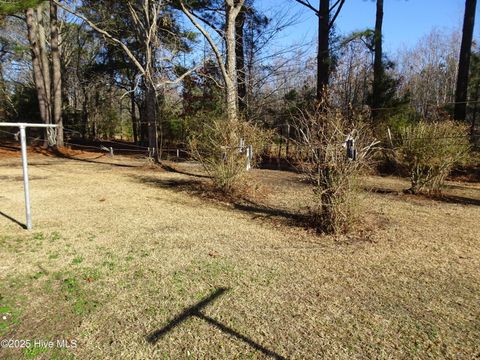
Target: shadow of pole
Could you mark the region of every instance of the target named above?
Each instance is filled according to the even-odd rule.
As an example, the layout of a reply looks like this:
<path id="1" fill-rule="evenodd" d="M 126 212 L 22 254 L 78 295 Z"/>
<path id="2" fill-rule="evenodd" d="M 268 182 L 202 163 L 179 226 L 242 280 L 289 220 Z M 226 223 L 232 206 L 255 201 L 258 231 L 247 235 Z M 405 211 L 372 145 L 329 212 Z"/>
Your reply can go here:
<path id="1" fill-rule="evenodd" d="M 22 227 L 23 229 L 27 229 L 26 225 L 22 223 L 14 218 L 0 211 L 0 215 L 13 222 Z"/>
<path id="2" fill-rule="evenodd" d="M 155 331 L 147 336 L 147 341 L 153 344 L 157 342 L 161 337 L 186 320 L 190 317 L 195 315 L 203 308 L 227 291 L 229 289 L 223 288 L 219 288 L 208 297 L 199 302 L 193 306 L 186 309 L 179 315 L 172 320 L 164 327 L 160 329 Z"/>
<path id="3" fill-rule="evenodd" d="M 226 288 L 217 288 L 211 295 L 192 306 L 186 309 L 180 314 L 173 319 L 165 326 L 153 332 L 146 337 L 147 342 L 154 344 L 160 340 L 160 338 L 179 325 L 191 317 L 196 317 L 203 320 L 219 329 L 223 332 L 236 338 L 244 342 L 256 350 L 261 352 L 265 355 L 277 359 L 286 359 L 284 357 L 271 350 L 270 350 L 232 329 L 210 317 L 201 313 L 201 310 L 229 290 Z"/>
<path id="4" fill-rule="evenodd" d="M 253 348 L 261 352 L 265 355 L 271 357 L 275 359 L 286 359 L 282 356 L 273 351 L 266 348 L 243 335 L 234 330 L 211 318 L 201 313 L 197 313 L 195 316 L 206 321 L 207 322 L 216 327 L 223 332 L 228 334 L 238 339 L 243 341 L 249 345 Z"/>

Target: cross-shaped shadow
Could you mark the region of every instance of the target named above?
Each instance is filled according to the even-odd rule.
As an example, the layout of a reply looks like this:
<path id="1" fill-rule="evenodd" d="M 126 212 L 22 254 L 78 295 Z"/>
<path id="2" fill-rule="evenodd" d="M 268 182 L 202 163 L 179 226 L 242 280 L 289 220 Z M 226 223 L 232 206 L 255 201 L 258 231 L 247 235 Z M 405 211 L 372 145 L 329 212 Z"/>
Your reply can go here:
<path id="1" fill-rule="evenodd" d="M 225 288 L 217 288 L 214 292 L 204 299 L 192 306 L 186 309 L 169 322 L 167 325 L 149 334 L 146 338 L 149 343 L 154 344 L 160 340 L 164 335 L 191 317 L 196 317 L 205 321 L 214 326 L 223 332 L 244 342 L 256 350 L 267 356 L 277 359 L 284 359 L 286 358 L 271 350 L 270 350 L 249 338 L 239 333 L 235 330 L 202 313 L 201 310 L 225 293 L 229 289 Z"/>

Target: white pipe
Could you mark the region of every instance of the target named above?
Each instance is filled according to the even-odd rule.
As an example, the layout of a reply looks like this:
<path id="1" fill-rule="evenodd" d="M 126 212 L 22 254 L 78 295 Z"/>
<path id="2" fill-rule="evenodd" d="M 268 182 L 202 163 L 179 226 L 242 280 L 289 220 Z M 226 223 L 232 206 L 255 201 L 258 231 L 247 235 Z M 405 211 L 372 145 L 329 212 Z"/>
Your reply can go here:
<path id="1" fill-rule="evenodd" d="M 14 123 L 0 122 L 0 127 L 20 127 L 21 144 L 22 162 L 24 182 L 25 207 L 26 217 L 26 226 L 28 230 L 32 230 L 32 223 L 31 210 L 29 189 L 28 168 L 27 155 L 26 132 L 26 127 L 47 128 L 53 128 L 59 126 L 55 124 L 44 124 L 22 123 Z"/>
<path id="2" fill-rule="evenodd" d="M 28 230 L 32 230 L 32 224 L 31 213 L 30 202 L 29 185 L 28 172 L 27 153 L 26 138 L 25 125 L 20 125 L 21 148 L 24 183 L 25 204 L 26 218 L 26 225 Z"/>
<path id="3" fill-rule="evenodd" d="M 32 127 L 41 128 L 56 127 L 59 125 L 53 124 L 42 124 L 24 123 L 12 123 L 0 122 L 0 128 L 1 126 L 8 127 L 16 127 L 14 126 L 23 127 Z"/>

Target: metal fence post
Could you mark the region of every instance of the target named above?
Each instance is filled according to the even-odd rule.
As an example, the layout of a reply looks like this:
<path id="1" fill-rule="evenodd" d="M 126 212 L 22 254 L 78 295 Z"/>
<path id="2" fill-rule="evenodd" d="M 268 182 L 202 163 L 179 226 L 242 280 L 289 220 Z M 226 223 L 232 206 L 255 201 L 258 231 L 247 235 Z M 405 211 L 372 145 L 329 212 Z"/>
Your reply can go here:
<path id="1" fill-rule="evenodd" d="M 42 128 L 56 128 L 59 126 L 55 124 L 22 123 L 18 123 L 0 122 L 0 127 L 18 127 L 20 130 L 21 154 L 22 158 L 22 163 L 24 182 L 25 207 L 26 217 L 26 228 L 31 231 L 32 227 L 31 209 L 29 188 L 28 169 L 27 152 L 26 129 L 27 127 Z"/>
<path id="2" fill-rule="evenodd" d="M 32 229 L 31 209 L 30 205 L 29 182 L 28 173 L 27 152 L 26 139 L 26 135 L 25 126 L 21 124 L 20 129 L 21 146 L 22 158 L 23 173 L 24 183 L 25 204 L 26 218 L 26 225 L 28 230 Z"/>
<path id="3" fill-rule="evenodd" d="M 246 156 L 247 160 L 246 169 L 248 172 L 251 168 L 251 161 L 253 158 L 253 147 L 254 146 L 250 145 L 246 147 Z"/>

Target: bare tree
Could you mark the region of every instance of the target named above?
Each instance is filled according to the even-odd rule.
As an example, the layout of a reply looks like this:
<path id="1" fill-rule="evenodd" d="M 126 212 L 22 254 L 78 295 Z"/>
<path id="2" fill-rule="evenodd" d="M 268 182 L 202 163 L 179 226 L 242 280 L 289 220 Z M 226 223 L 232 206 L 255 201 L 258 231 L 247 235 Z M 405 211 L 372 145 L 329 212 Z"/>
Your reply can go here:
<path id="1" fill-rule="evenodd" d="M 57 130 L 57 146 L 63 146 L 62 104 L 61 71 L 57 10 L 53 3 L 49 4 L 51 5 L 48 20 L 45 16 L 46 12 L 45 1 L 36 0 L 38 1 L 21 1 L 14 3 L 9 10 L 12 14 L 25 8 L 25 20 L 27 27 L 27 35 L 31 53 L 32 63 L 33 77 L 36 88 L 41 120 L 46 124 L 55 123 L 59 126 Z M 49 146 L 48 133 L 45 129 L 44 146 Z M 50 41 L 47 40 L 47 27 L 50 27 Z"/>
<path id="2" fill-rule="evenodd" d="M 236 59 L 237 79 L 237 83 L 239 107 L 239 112 L 245 112 L 246 108 L 246 104 L 247 88 L 246 83 L 245 60 L 244 33 L 244 29 L 246 18 L 246 10 L 243 6 L 240 12 L 235 21 L 235 27 L 236 47 L 235 51 Z"/>
<path id="3" fill-rule="evenodd" d="M 162 46 L 158 35 L 160 23 L 159 18 L 162 10 L 164 10 L 166 3 L 162 1 L 152 1 L 148 0 L 134 1 L 128 1 L 127 3 L 132 21 L 135 25 L 135 31 L 138 42 L 142 46 L 141 55 L 136 55 L 132 49 L 118 38 L 96 24 L 79 11 L 71 8 L 57 0 L 52 0 L 61 8 L 84 21 L 95 31 L 121 48 L 139 72 L 139 76 L 143 79 L 145 90 L 145 101 L 144 106 L 145 114 L 145 120 L 148 126 L 148 143 L 151 150 L 151 155 L 156 162 L 160 162 L 160 154 L 158 141 L 157 124 L 157 99 L 166 85 L 178 83 L 183 80 L 186 76 L 195 71 L 198 67 L 193 68 L 171 81 L 161 70 L 157 65 L 161 61 L 157 58 L 161 52 Z M 167 62 L 172 59 L 171 57 L 162 59 Z"/>
<path id="4" fill-rule="evenodd" d="M 343 43 L 338 55 L 337 62 L 335 69 L 332 73 L 332 79 L 330 89 L 330 93 L 332 100 L 332 105 L 340 107 L 348 119 L 353 111 L 362 109 L 367 102 L 370 88 L 372 73 L 372 57 L 371 50 L 367 45 L 362 37 L 357 37 Z"/>
<path id="5" fill-rule="evenodd" d="M 53 110 L 52 119 L 54 124 L 57 124 L 56 144 L 61 147 L 64 145 L 62 113 L 62 79 L 61 70 L 60 47 L 60 39 L 58 21 L 57 7 L 55 3 L 51 1 L 50 6 L 50 20 L 51 42 L 52 74 L 52 87 L 53 97 L 52 106 Z"/>
<path id="6" fill-rule="evenodd" d="M 236 58 L 236 20 L 240 13 L 244 4 L 244 0 L 224 0 L 225 16 L 224 32 L 221 36 L 221 40 L 225 42 L 226 54 L 225 59 L 222 55 L 221 50 L 221 44 L 217 43 L 209 32 L 201 23 L 202 20 L 189 8 L 185 2 L 181 0 L 180 3 L 182 10 L 195 27 L 196 27 L 205 38 L 211 47 L 214 53 L 220 68 L 224 84 L 227 116 L 230 121 L 234 121 L 238 119 L 239 112 L 238 99 L 238 78 Z M 211 30 L 219 31 L 215 27 Z"/>
<path id="7" fill-rule="evenodd" d="M 459 50 L 460 38 L 460 34 L 456 32 L 451 34 L 445 34 L 435 30 L 419 40 L 417 45 L 410 49 L 400 51 L 397 57 L 398 61 L 397 71 L 399 76 L 402 80 L 397 93 L 401 96 L 409 96 L 411 104 L 418 114 L 425 118 L 437 118 L 445 104 L 452 103 L 455 101 L 455 85 L 457 74 L 457 58 Z"/>
<path id="8" fill-rule="evenodd" d="M 39 20 L 37 16 L 42 11 L 37 11 L 33 8 L 28 8 L 25 12 L 27 29 L 32 59 L 32 67 L 39 105 L 40 115 L 42 119 L 43 123 L 47 124 L 51 123 L 50 90 L 49 71 L 48 64 L 45 64 L 46 57 L 42 48 L 45 49 L 45 43 L 40 44 L 43 40 L 45 42 L 45 37 L 40 35 L 39 24 Z M 44 146 L 48 146 L 48 137 L 45 132 Z"/>

